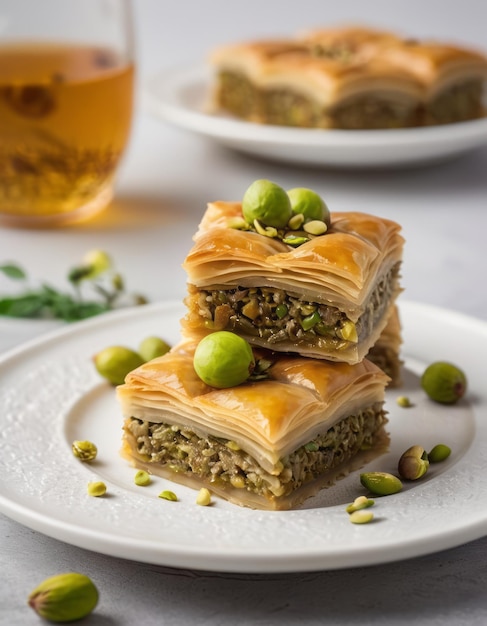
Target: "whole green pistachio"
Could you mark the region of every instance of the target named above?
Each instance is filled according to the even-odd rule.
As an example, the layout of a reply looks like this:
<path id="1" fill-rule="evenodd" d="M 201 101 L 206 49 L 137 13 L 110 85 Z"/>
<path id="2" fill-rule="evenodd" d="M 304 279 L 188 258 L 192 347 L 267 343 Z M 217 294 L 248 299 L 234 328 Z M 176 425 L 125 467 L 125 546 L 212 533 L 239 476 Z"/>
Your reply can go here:
<path id="1" fill-rule="evenodd" d="M 123 346 L 112 346 L 104 349 L 94 356 L 93 360 L 98 373 L 112 384 L 117 385 L 123 384 L 125 378 L 127 374 L 144 363 L 144 359 L 135 351 Z"/>
<path id="2" fill-rule="evenodd" d="M 424 371 L 421 380 L 421 385 L 423 389 L 430 398 L 436 402 L 446 404 L 453 404 L 463 397 L 466 392 L 467 386 L 467 380 L 463 371 L 455 365 L 451 363 L 442 361 L 431 363 Z"/>
<path id="3" fill-rule="evenodd" d="M 171 346 L 167 342 L 160 338 L 156 336 L 149 336 L 144 339 L 139 345 L 138 352 L 140 355 L 146 362 L 158 357 L 162 356 L 170 350 Z"/>
<path id="4" fill-rule="evenodd" d="M 239 385 L 247 380 L 255 368 L 255 359 L 251 347 L 246 340 L 233 332 L 225 331 L 218 331 L 208 335 L 201 340 L 195 350 L 193 361 L 195 372 L 207 385 L 217 388 L 227 388 Z"/>
<path id="5" fill-rule="evenodd" d="M 242 211 L 244 219 L 250 224 L 254 224 L 254 220 L 258 220 L 262 225 L 278 228 L 285 228 L 289 220 L 292 216 L 291 203 L 288 195 L 285 190 L 278 185 L 266 179 L 261 179 L 253 182 L 245 192 L 242 202 Z"/>
<path id="6" fill-rule="evenodd" d="M 39 616 L 52 622 L 69 622 L 81 619 L 91 613 L 97 605 L 99 595 L 96 587 L 88 576 L 78 573 L 63 573 L 46 579 L 31 592 L 28 598 L 28 604 Z"/>

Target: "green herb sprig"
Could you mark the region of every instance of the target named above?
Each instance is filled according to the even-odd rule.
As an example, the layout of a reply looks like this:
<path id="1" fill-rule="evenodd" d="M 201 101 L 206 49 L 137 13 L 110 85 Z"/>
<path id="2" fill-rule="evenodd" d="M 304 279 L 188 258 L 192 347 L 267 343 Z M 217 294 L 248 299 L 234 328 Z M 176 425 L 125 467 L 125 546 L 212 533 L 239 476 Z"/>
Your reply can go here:
<path id="1" fill-rule="evenodd" d="M 86 254 L 81 264 L 68 271 L 67 279 L 71 287 L 71 291 L 61 291 L 44 282 L 34 289 L 30 287 L 27 273 L 22 267 L 15 263 L 10 262 L 0 265 L 0 272 L 13 281 L 21 282 L 25 286 L 20 294 L 4 296 L 0 296 L 0 316 L 18 318 L 59 319 L 68 322 L 77 321 L 98 315 L 113 309 L 120 305 L 122 297 L 126 296 L 123 278 L 115 269 L 110 257 L 104 251 L 94 250 Z M 128 304 L 144 304 L 148 301 L 141 295 L 134 294 L 129 299 Z M 95 293 L 96 298 L 91 297 L 86 299 L 84 293 L 88 287 Z"/>

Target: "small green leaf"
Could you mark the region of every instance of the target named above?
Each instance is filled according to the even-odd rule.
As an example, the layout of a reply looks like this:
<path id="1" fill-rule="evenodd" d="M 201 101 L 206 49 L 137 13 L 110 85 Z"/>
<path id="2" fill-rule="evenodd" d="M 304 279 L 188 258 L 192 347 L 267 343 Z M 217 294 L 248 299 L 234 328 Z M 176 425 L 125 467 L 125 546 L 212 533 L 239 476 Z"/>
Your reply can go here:
<path id="1" fill-rule="evenodd" d="M 38 294 L 32 293 L 17 297 L 7 298 L 0 299 L 0 314 L 11 317 L 24 318 L 36 317 L 40 314 L 44 307 L 44 298 Z"/>
<path id="2" fill-rule="evenodd" d="M 19 266 L 15 264 L 10 263 L 0 266 L 0 271 L 4 273 L 8 277 L 14 280 L 22 280 L 26 279 L 26 274 L 23 269 Z"/>

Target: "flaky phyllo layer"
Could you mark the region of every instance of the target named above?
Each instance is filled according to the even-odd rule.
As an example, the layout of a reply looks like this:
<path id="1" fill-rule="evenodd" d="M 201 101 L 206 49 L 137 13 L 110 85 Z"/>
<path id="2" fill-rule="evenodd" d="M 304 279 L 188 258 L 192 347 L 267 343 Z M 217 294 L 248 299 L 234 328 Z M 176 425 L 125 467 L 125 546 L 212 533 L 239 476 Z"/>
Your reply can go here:
<path id="1" fill-rule="evenodd" d="M 389 377 L 366 359 L 355 366 L 256 350 L 255 355 L 258 363 L 265 359 L 265 378 L 227 389 L 216 389 L 208 386 L 197 377 L 192 362 L 195 344 L 188 341 L 178 346 L 165 356 L 145 364 L 128 375 L 126 383 L 116 390 L 125 417 L 123 454 L 136 466 L 194 487 L 206 485 L 214 492 L 235 503 L 261 509 L 284 509 L 295 506 L 309 496 L 385 450 L 388 440 L 384 428 L 386 420 L 383 408 L 384 389 Z"/>
<path id="2" fill-rule="evenodd" d="M 392 221 L 356 212 L 332 214 L 331 228 L 324 236 L 316 237 L 294 249 L 281 241 L 252 232 L 228 228 L 231 219 L 241 215 L 241 205 L 237 203 L 216 202 L 209 205 L 194 239 L 195 243 L 184 263 L 188 278 L 187 314 L 182 324 L 184 334 L 198 338 L 216 330 L 231 330 L 245 337 L 251 344 L 283 352 L 296 352 L 306 356 L 355 363 L 362 359 L 381 334 L 393 309 L 399 290 L 399 270 L 402 256 L 403 242 L 399 226 Z"/>

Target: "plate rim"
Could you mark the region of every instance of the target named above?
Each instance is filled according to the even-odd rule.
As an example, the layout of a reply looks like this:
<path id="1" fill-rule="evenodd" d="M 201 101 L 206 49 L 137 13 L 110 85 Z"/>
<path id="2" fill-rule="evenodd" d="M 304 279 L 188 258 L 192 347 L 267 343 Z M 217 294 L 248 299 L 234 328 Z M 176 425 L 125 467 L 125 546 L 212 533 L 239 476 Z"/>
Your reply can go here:
<path id="1" fill-rule="evenodd" d="M 335 554 L 329 551 L 326 556 L 321 553 L 314 555 L 296 548 L 287 552 L 285 556 L 260 552 L 256 554 L 237 550 L 227 553 L 219 553 L 209 565 L 207 549 L 183 551 L 180 546 L 172 550 L 167 547 L 154 559 L 149 555 L 157 542 L 117 536 L 109 536 L 94 530 L 70 524 L 9 501 L 0 492 L 0 510 L 13 519 L 44 534 L 88 550 L 92 550 L 115 557 L 124 558 L 161 565 L 224 572 L 291 572 L 342 569 L 350 567 L 381 564 L 439 551 L 479 538 L 487 533 L 487 513 L 471 517 L 461 530 L 457 529 L 426 537 L 420 542 L 413 538 L 401 543 L 400 548 L 389 546 L 388 551 L 372 546 L 360 546 L 360 557 L 358 561 L 355 553 Z M 74 336 L 89 332 L 93 329 L 114 324 L 133 323 L 139 314 L 144 317 L 158 314 L 162 311 L 182 312 L 183 303 L 175 300 L 162 302 L 110 312 L 97 317 L 51 331 L 28 341 L 0 356 L 0 371 L 12 361 L 25 358 L 32 349 L 38 350 L 62 341 L 68 335 Z M 487 323 L 480 319 L 458 312 L 427 304 L 422 304 L 406 300 L 399 303 L 401 311 L 422 312 L 428 316 L 445 315 L 455 324 L 468 324 L 470 328 L 481 333 L 487 341 Z M 238 558 L 238 567 L 234 564 Z M 425 545 L 426 539 L 431 543 Z"/>

